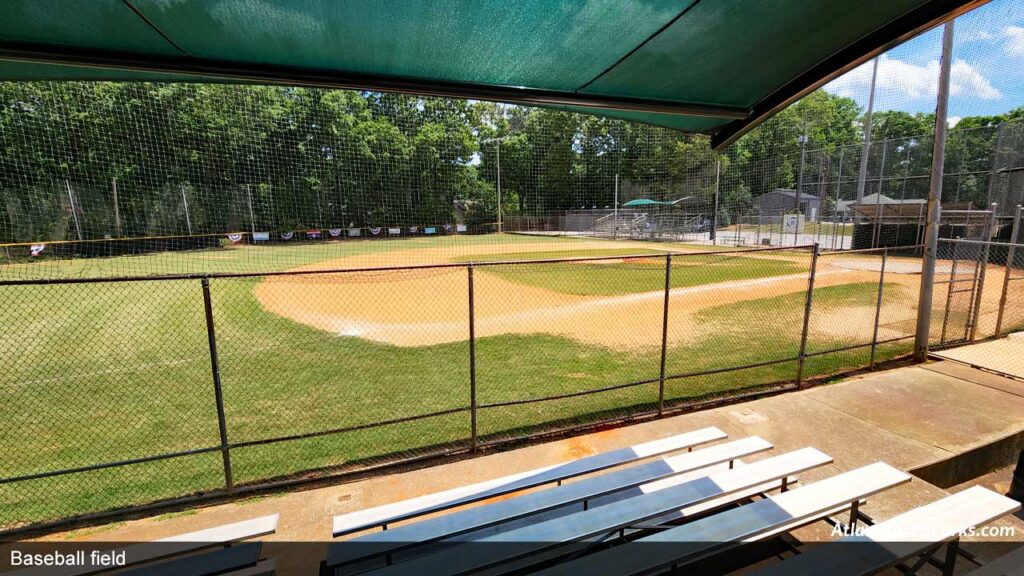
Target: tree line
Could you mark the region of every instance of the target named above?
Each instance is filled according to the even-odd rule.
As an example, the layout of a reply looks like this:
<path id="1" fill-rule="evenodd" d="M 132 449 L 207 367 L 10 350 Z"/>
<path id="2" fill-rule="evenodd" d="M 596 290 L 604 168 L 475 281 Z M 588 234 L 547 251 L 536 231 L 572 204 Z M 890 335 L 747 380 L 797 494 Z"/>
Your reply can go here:
<path id="1" fill-rule="evenodd" d="M 251 230 L 267 231 L 356 226 L 393 226 L 493 222 L 496 213 L 499 152 L 503 213 L 513 215 L 613 205 L 617 186 L 621 201 L 638 196 L 665 198 L 690 196 L 709 204 L 718 182 L 724 211 L 743 212 L 757 195 L 778 187 L 792 188 L 802 181 L 805 192 L 850 198 L 860 156 L 862 111 L 854 100 L 817 91 L 775 116 L 718 156 L 711 150 L 708 138 L 646 125 L 550 109 L 382 93 L 278 87 L 180 83 L 0 82 L 0 187 L 3 199 L 0 242 L 193 234 Z M 894 181 L 906 192 L 910 174 L 928 173 L 933 116 L 885 111 L 874 115 L 873 140 L 897 143 L 872 146 L 871 158 L 881 191 L 892 194 Z M 998 124 L 1024 117 L 1024 107 L 1001 116 L 964 118 L 949 134 L 946 169 L 982 175 L 957 189 L 964 199 L 984 203 L 983 171 L 991 165 Z M 799 135 L 807 135 L 801 170 Z"/>

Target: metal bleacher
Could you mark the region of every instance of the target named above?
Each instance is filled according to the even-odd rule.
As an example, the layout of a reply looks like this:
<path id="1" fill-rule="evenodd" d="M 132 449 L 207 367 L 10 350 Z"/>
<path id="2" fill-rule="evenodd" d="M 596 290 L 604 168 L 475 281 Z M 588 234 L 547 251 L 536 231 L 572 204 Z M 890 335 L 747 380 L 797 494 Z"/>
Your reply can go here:
<path id="1" fill-rule="evenodd" d="M 832 458 L 810 446 L 773 455 L 770 442 L 754 436 L 693 449 L 726 438 L 717 428 L 707 428 L 669 438 L 424 497 L 338 516 L 334 521 L 334 536 L 351 536 L 332 544 L 322 565 L 322 574 L 387 576 L 392 574 L 487 575 L 538 573 L 548 576 L 578 574 L 648 574 L 710 560 L 750 543 L 766 541 L 837 515 L 849 515 L 848 527 L 869 520 L 859 512 L 868 498 L 913 480 L 910 475 L 880 461 L 797 486 L 798 474 L 832 464 Z M 762 574 L 873 574 L 906 559 L 928 559 L 965 530 L 988 523 L 1019 509 L 1019 503 L 982 488 L 973 488 L 866 528 L 863 536 L 851 536 L 873 545 L 851 560 L 820 547 L 764 568 Z M 938 532 L 913 544 L 887 545 L 884 536 L 923 519 L 938 527 Z M 749 463 L 742 458 L 762 456 Z"/>

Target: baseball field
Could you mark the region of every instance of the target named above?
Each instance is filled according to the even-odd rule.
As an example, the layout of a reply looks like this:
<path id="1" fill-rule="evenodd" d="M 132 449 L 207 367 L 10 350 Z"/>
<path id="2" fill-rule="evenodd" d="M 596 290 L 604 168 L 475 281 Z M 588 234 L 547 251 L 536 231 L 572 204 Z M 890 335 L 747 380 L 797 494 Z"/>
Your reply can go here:
<path id="1" fill-rule="evenodd" d="M 305 272 L 211 279 L 209 292 L 233 479 L 236 485 L 322 473 L 342 467 L 360 467 L 467 444 L 471 431 L 469 267 L 421 267 L 473 262 L 473 309 L 477 431 L 481 444 L 654 408 L 658 404 L 664 329 L 664 400 L 667 407 L 794 379 L 801 342 L 811 258 L 809 251 L 734 252 L 697 246 L 503 235 L 257 246 L 2 266 L 3 278 L 51 277 L 84 278 L 120 275 Z M 184 279 L 0 287 L 6 329 L 0 338 L 3 361 L 0 439 L 7 455 L 0 464 L 0 492 L 0 526 L 9 527 L 222 488 L 225 484 L 208 331 L 201 281 Z M 903 339 L 877 346 L 878 360 L 906 353 L 912 341 L 917 274 L 887 274 L 881 306 L 876 308 L 880 280 L 873 254 L 829 254 L 819 257 L 807 334 L 805 379 L 867 366 L 871 343 L 877 311 L 880 341 Z M 673 251 L 665 305 L 666 251 Z M 569 257 L 601 260 L 536 263 Z M 411 269 L 365 270 L 384 266 L 419 266 Z M 125 466 L 103 466 L 125 460 L 137 460 Z M 50 471 L 83 469 L 49 477 Z M 169 452 L 176 458 L 148 459 Z"/>

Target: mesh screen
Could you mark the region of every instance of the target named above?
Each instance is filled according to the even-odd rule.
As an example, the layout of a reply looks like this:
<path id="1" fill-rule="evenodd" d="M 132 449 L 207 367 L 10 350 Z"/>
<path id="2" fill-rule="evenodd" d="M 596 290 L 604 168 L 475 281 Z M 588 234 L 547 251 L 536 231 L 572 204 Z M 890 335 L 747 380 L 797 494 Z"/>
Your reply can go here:
<path id="1" fill-rule="evenodd" d="M 0 529 L 198 493 L 404 462 L 543 433 L 692 407 L 699 403 L 802 384 L 907 355 L 916 330 L 926 198 L 930 184 L 939 34 L 933 32 L 880 57 L 873 100 L 870 62 L 783 111 L 718 155 L 706 137 L 558 110 L 352 91 L 225 85 L 130 83 L 0 83 L 0 323 L 0 393 L 0 442 L 14 449 L 0 465 Z M 1024 17 L 1020 4 L 999 0 L 957 21 L 950 130 L 946 141 L 942 219 L 930 338 L 936 348 L 956 346 L 1022 329 L 1024 229 L 1014 223 L 1024 192 L 1023 94 L 991 72 L 1012 76 L 1014 66 L 990 54 L 1013 49 L 1014 28 Z"/>

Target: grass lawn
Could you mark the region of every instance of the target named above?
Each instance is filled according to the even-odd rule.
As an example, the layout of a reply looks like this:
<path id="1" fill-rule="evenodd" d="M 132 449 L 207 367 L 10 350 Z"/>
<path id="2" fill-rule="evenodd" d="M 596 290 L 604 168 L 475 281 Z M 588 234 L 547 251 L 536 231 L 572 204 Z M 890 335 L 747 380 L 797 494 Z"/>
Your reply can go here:
<path id="1" fill-rule="evenodd" d="M 556 264 L 515 264 L 488 266 L 479 269 L 484 272 L 498 275 L 511 282 L 548 289 L 559 293 L 590 296 L 627 294 L 664 289 L 665 260 L 662 252 L 627 249 L 600 250 L 521 252 L 459 259 L 464 262 L 473 261 L 477 262 L 568 258 L 574 257 L 626 256 L 650 254 L 653 258 L 641 259 L 560 263 Z M 807 265 L 792 261 L 730 254 L 703 253 L 673 256 L 671 287 L 676 288 L 731 281 L 752 279 L 798 273 L 807 270 Z"/>
<path id="2" fill-rule="evenodd" d="M 0 444 L 5 447 L 0 476 L 9 477 L 218 445 L 218 432 L 200 285 L 194 280 L 126 283 L 2 287 L 0 293 L 7 329 L 0 337 L 0 354 L 8 365 L 0 374 Z M 234 443 L 351 427 L 469 405 L 468 344 L 464 342 L 414 348 L 402 348 L 322 332 L 264 311 L 251 293 L 258 278 L 211 280 L 229 440 Z M 658 377 L 660 355 L 656 347 L 642 351 L 613 350 L 544 334 L 485 337 L 477 343 L 478 401 L 484 404 L 562 394 Z M 13 526 L 194 493 L 222 486 L 223 476 L 219 451 L 161 461 L 0 485 L 0 526 Z M 315 438 L 233 449 L 231 455 L 236 484 L 346 464 L 368 464 L 468 440 L 470 413 L 458 413 Z M 668 350 L 669 375 L 792 356 L 798 346 L 804 294 L 800 293 L 708 309 L 698 318 L 705 329 L 697 341 Z M 481 409 L 478 428 L 486 440 L 653 405 L 658 384 L 645 385 L 574 399 Z M 794 377 L 794 362 L 706 377 L 669 380 L 666 389 L 668 400 L 687 400 Z M 799 271 L 799 267 L 784 261 L 743 257 L 674 269 L 672 277 L 687 286 L 689 268 L 703 282 Z M 626 275 L 647 272 L 642 268 L 611 269 L 591 266 L 566 269 L 573 281 L 542 280 L 565 290 L 596 275 L 609 275 L 601 285 L 621 293 L 635 288 Z M 858 304 L 877 288 L 874 284 L 816 289 L 817 310 Z M 809 359 L 806 374 L 832 372 L 866 363 L 867 349 Z M 279 260 L 293 267 L 302 256 L 290 253 Z M 124 257 L 141 271 L 144 257 Z M 253 264 L 243 257 L 230 265 L 242 268 Z M 96 268 L 120 263 L 83 262 Z M 652 282 L 664 271 L 655 263 Z M 368 250 L 385 243 L 364 242 Z M 840 338 L 827 344 L 853 343 Z"/>
<path id="3" fill-rule="evenodd" d="M 442 249 L 450 246 L 454 250 L 469 246 L 515 245 L 543 243 L 564 243 L 567 251 L 573 253 L 573 245 L 585 240 L 568 237 L 548 237 L 502 234 L 471 236 L 443 236 L 376 240 L 364 239 L 311 243 L 257 245 L 119 256 L 102 258 L 50 259 L 46 258 L 30 263 L 21 262 L 6 263 L 0 251 L 0 280 L 49 278 L 162 275 L 171 274 L 200 274 L 205 272 L 246 273 L 279 271 L 327 260 L 367 254 L 378 254 L 413 249 Z M 389 260 L 388 264 L 401 264 L 400 260 Z"/>

